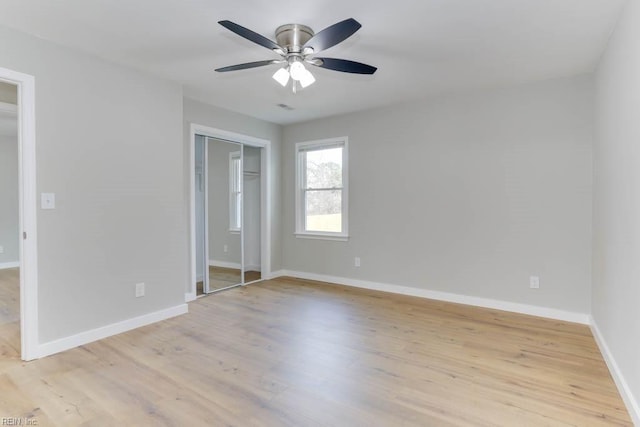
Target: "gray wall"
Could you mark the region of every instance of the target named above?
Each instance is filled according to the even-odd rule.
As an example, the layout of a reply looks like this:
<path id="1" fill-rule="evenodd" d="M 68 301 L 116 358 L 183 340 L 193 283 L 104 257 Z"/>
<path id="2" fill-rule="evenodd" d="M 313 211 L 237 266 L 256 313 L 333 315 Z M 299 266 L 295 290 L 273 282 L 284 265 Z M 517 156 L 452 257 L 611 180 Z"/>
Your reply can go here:
<path id="1" fill-rule="evenodd" d="M 184 191 L 186 176 L 182 132 L 182 92 L 180 86 L 6 28 L 0 27 L 0 66 L 36 76 L 37 192 L 56 192 L 57 209 L 37 212 L 39 279 L 38 285 L 40 342 L 46 342 L 184 303 L 184 291 L 188 274 L 187 237 L 188 233 Z M 146 282 L 146 298 L 134 298 L 136 282 Z"/>
<path id="2" fill-rule="evenodd" d="M 596 78 L 596 132 L 594 156 L 594 194 L 593 317 L 635 400 L 635 422 L 640 426 L 640 309 L 640 121 L 640 2 L 630 1 L 627 6 L 598 68 Z"/>
<path id="3" fill-rule="evenodd" d="M 0 134 L 0 244 L 3 248 L 3 253 L 0 253 L 0 264 L 14 263 L 19 261 L 19 208 L 18 155 L 18 145 L 17 138 Z M 17 120 L 15 124 L 17 128 Z"/>
<path id="4" fill-rule="evenodd" d="M 13 104 L 17 104 L 17 90 L 15 85 L 7 83 L 0 81 L 0 102 L 8 103 Z"/>
<path id="5" fill-rule="evenodd" d="M 189 128 L 191 123 L 202 125 L 270 140 L 272 148 L 271 157 L 268 161 L 272 172 L 270 189 L 271 197 L 271 270 L 276 271 L 282 268 L 281 221 L 281 148 L 282 130 L 281 126 L 189 99 L 185 97 L 183 106 L 184 114 L 184 128 L 183 133 L 184 145 L 185 165 L 188 169 L 189 137 Z M 185 214 L 188 213 L 188 181 L 185 185 Z M 188 247 L 184 249 L 188 251 Z"/>
<path id="6" fill-rule="evenodd" d="M 8 112 L 0 110 L 0 246 L 4 247 L 0 257 L 0 264 L 13 264 L 19 261 L 19 197 L 18 164 L 17 116 L 15 112 Z M 0 102 L 10 104 L 17 104 L 17 86 L 0 81 Z"/>
<path id="7" fill-rule="evenodd" d="M 241 265 L 241 233 L 229 231 L 230 220 L 229 215 L 229 153 L 241 151 L 242 145 L 207 138 L 208 152 L 208 184 L 207 188 L 208 198 L 208 232 L 209 262 L 223 262 Z M 228 252 L 223 252 L 226 244 Z"/>
<path id="8" fill-rule="evenodd" d="M 582 313 L 590 312 L 591 252 L 592 78 L 584 76 L 488 92 L 448 97 L 287 126 L 284 130 L 282 157 L 283 167 L 283 260 L 285 269 L 386 283 L 534 305 Z M 294 143 L 339 136 L 349 136 L 350 217 L 348 242 L 313 240 L 294 237 Z M 529 275 L 540 275 L 540 290 L 529 289 Z M 362 257 L 362 267 L 354 268 L 354 256 Z"/>

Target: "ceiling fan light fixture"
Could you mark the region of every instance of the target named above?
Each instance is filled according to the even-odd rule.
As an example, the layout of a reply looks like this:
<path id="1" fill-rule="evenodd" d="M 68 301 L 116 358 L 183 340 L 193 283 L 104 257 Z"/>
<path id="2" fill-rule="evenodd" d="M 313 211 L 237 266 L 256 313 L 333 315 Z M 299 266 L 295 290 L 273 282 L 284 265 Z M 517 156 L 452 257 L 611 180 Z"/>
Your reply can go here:
<path id="1" fill-rule="evenodd" d="M 276 29 L 276 42 L 253 31 L 227 20 L 217 22 L 230 31 L 279 55 L 282 59 L 256 61 L 219 68 L 214 71 L 219 72 L 237 71 L 276 64 L 285 64 L 283 68 L 278 69 L 272 76 L 281 86 L 286 87 L 291 79 L 292 92 L 296 93 L 299 88 L 306 88 L 315 82 L 315 78 L 310 71 L 305 68 L 305 63 L 325 69 L 354 74 L 374 74 L 377 68 L 369 65 L 349 60 L 333 58 L 320 58 L 310 57 L 320 51 L 325 50 L 342 42 L 348 38 L 361 28 L 361 24 L 351 17 L 328 27 L 317 33 L 307 26 L 299 24 L 285 24 Z"/>
<path id="2" fill-rule="evenodd" d="M 315 82 L 315 78 L 311 72 L 305 69 L 304 72 L 299 80 L 300 84 L 303 88 L 305 88 L 309 86 Z"/>
<path id="3" fill-rule="evenodd" d="M 278 83 L 284 87 L 286 86 L 289 80 L 290 75 L 286 68 L 280 68 L 273 74 L 272 78 L 278 82 Z"/>
<path id="4" fill-rule="evenodd" d="M 304 77 L 306 72 L 308 72 L 302 63 L 303 62 L 297 61 L 293 61 L 295 62 L 292 62 L 289 69 L 290 75 L 293 80 L 299 81 Z"/>

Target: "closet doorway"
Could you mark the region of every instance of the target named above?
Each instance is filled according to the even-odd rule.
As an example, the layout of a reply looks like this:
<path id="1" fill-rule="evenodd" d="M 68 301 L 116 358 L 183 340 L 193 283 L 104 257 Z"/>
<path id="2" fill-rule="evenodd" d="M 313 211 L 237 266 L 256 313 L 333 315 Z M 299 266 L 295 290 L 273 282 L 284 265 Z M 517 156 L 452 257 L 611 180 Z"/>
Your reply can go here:
<path id="1" fill-rule="evenodd" d="M 9 215 L 0 214 L 3 232 L 0 268 L 5 267 L 0 286 L 9 286 L 8 294 L 3 292 L 3 304 L 8 303 L 11 307 L 5 306 L 4 310 L 9 322 L 1 327 L 3 338 L 8 337 L 8 341 L 0 340 L 1 346 L 13 348 L 4 353 L 17 355 L 19 346 L 19 356 L 26 361 L 35 359 L 41 356 L 38 341 L 38 309 L 36 211 L 35 94 L 35 80 L 33 76 L 0 67 L 0 82 L 2 86 L 0 98 L 0 109 L 4 111 L 0 126 L 8 126 L 12 129 L 7 140 L 0 142 L 3 160 L 13 164 L 2 165 L 2 182 L 13 195 L 3 194 L 3 210 Z M 19 312 L 19 326 L 17 321 Z"/>
<path id="2" fill-rule="evenodd" d="M 192 276 L 191 285 L 186 294 L 186 300 L 190 301 L 200 296 L 251 283 L 267 278 L 270 272 L 270 235 L 268 228 L 268 161 L 270 149 L 269 141 L 197 125 L 191 125 L 191 220 L 191 252 Z"/>
<path id="3" fill-rule="evenodd" d="M 0 360 L 19 358 L 21 353 L 20 310 L 20 220 L 19 183 L 20 179 L 19 168 L 18 113 L 18 85 L 6 83 L 0 80 L 0 201 L 0 268 L 0 349 Z"/>

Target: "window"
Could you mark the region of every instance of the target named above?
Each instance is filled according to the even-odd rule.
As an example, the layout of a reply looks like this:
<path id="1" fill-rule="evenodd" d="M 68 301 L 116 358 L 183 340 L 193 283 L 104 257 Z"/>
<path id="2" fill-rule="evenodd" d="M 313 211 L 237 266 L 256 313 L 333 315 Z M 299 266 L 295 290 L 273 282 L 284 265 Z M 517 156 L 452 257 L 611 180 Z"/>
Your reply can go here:
<path id="1" fill-rule="evenodd" d="M 229 153 L 229 230 L 231 231 L 240 232 L 242 221 L 242 179 L 243 175 L 242 172 L 241 151 Z"/>
<path id="2" fill-rule="evenodd" d="M 344 240 L 348 237 L 347 229 L 348 209 L 348 192 L 347 137 L 300 143 L 296 144 L 296 236 L 301 237 L 308 237 Z"/>

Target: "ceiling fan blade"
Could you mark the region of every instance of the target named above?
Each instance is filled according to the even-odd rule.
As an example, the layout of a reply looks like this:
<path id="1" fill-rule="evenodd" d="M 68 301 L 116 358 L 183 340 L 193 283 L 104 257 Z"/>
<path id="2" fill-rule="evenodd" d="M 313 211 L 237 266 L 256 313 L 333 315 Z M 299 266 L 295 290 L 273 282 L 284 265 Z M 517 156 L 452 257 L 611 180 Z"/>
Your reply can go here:
<path id="1" fill-rule="evenodd" d="M 330 26 L 315 34 L 303 47 L 302 49 L 312 47 L 314 52 L 317 52 L 327 49 L 345 40 L 356 32 L 362 25 L 353 18 L 350 18 Z"/>
<path id="2" fill-rule="evenodd" d="M 374 74 L 378 68 L 365 64 L 349 60 L 330 58 L 320 58 L 316 57 L 311 60 L 312 64 L 322 68 L 337 71 L 358 74 Z"/>
<path id="3" fill-rule="evenodd" d="M 224 72 L 240 70 L 254 68 L 273 64 L 278 63 L 284 61 L 274 60 L 264 60 L 262 61 L 257 61 L 253 62 L 245 63 L 229 66 L 216 69 L 215 71 L 220 72 Z"/>
<path id="4" fill-rule="evenodd" d="M 277 44 L 271 40 L 253 31 L 248 29 L 228 20 L 223 20 L 218 22 L 221 25 L 240 36 L 262 46 L 272 50 L 276 50 L 283 51 L 282 47 Z"/>

